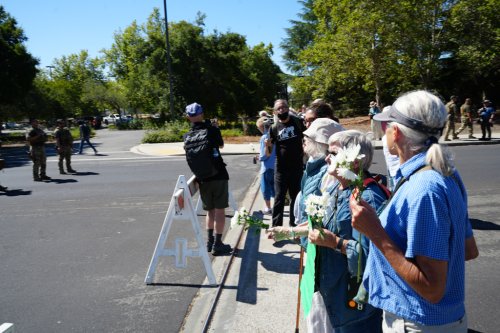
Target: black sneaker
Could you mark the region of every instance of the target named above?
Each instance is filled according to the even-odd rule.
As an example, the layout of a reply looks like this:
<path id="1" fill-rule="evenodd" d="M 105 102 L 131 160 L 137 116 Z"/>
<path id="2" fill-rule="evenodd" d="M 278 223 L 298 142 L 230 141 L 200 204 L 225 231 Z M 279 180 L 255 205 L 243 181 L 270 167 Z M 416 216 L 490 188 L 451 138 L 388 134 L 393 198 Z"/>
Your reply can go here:
<path id="1" fill-rule="evenodd" d="M 63 175 L 68 174 L 64 171 L 60 171 L 60 174 Z"/>
<path id="2" fill-rule="evenodd" d="M 77 173 L 77 171 L 73 169 L 71 169 L 67 171 L 69 172 L 67 173 L 74 173 L 72 174 Z"/>
<path id="3" fill-rule="evenodd" d="M 43 174 L 40 178 L 42 179 L 40 180 L 51 180 L 52 178 L 48 176 L 44 175 Z"/>
<path id="4" fill-rule="evenodd" d="M 213 247 L 212 253 L 214 256 L 227 254 L 231 253 L 232 249 L 230 245 L 229 244 L 225 244 L 221 243 L 219 244 L 215 244 Z"/>

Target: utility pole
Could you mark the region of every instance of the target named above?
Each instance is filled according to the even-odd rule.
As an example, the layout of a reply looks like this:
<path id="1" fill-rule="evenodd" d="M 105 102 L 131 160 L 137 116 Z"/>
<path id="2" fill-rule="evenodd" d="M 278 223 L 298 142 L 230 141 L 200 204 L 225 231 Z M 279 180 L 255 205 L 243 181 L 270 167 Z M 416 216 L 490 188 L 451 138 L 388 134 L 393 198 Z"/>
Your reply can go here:
<path id="1" fill-rule="evenodd" d="M 47 67 L 49 70 L 49 74 L 51 81 L 52 79 L 52 69 L 56 67 L 54 66 L 50 65 L 48 66 L 44 66 Z"/>
<path id="2" fill-rule="evenodd" d="M 167 7 L 166 0 L 163 1 L 164 5 L 164 15 L 166 34 L 166 45 L 167 61 L 167 65 L 169 81 L 169 94 L 170 112 L 173 119 L 175 115 L 174 107 L 173 90 L 173 82 L 172 78 L 171 61 L 170 52 L 169 33 L 168 25 L 167 12 Z"/>

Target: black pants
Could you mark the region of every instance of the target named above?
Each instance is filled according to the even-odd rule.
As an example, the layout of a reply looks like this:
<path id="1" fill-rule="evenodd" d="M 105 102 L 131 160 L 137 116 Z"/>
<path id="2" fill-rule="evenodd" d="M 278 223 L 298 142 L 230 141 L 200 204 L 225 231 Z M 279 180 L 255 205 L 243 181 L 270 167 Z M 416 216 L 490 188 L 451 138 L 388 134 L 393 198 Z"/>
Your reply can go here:
<path id="1" fill-rule="evenodd" d="M 482 136 L 483 139 L 487 138 L 491 139 L 491 125 L 489 122 L 489 120 L 482 120 L 481 124 Z M 488 137 L 486 137 L 486 136 L 486 131 L 488 135 Z"/>
<path id="2" fill-rule="evenodd" d="M 291 200 L 290 205 L 290 225 L 294 225 L 295 215 L 294 217 L 293 209 L 296 197 L 300 190 L 301 179 L 304 171 L 301 169 L 284 172 L 275 171 L 275 200 L 273 208 L 272 223 L 273 226 L 283 226 L 283 217 L 285 202 L 286 193 L 288 192 Z"/>

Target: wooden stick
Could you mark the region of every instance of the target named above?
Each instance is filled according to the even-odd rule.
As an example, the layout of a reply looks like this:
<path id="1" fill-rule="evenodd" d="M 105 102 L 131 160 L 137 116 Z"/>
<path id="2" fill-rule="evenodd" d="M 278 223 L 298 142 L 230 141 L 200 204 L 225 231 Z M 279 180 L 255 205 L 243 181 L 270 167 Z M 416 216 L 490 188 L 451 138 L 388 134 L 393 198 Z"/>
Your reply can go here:
<path id="1" fill-rule="evenodd" d="M 297 303 L 296 320 L 296 324 L 295 333 L 299 333 L 300 313 L 301 296 L 300 287 L 303 269 L 304 247 L 300 246 L 300 260 L 299 275 L 298 292 Z"/>

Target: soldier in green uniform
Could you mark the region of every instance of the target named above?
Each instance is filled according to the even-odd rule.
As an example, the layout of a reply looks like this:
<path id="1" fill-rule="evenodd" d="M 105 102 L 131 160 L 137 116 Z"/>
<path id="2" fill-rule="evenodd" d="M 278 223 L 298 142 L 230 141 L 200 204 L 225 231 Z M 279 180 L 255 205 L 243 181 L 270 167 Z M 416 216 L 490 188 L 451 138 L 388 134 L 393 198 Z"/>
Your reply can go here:
<path id="1" fill-rule="evenodd" d="M 66 174 L 63 167 L 63 161 L 66 160 L 66 165 L 67 173 L 76 173 L 76 170 L 72 169 L 71 164 L 71 159 L 73 142 L 73 138 L 69 129 L 65 127 L 65 122 L 60 118 L 57 122 L 57 128 L 54 133 L 56 141 L 56 148 L 59 156 L 59 160 L 58 165 L 60 174 Z"/>
<path id="2" fill-rule="evenodd" d="M 30 156 L 33 162 L 33 177 L 34 181 L 39 181 L 50 180 L 51 178 L 46 175 L 46 164 L 45 143 L 47 140 L 47 135 L 43 130 L 39 128 L 38 120 L 34 119 L 31 121 L 32 129 L 28 134 L 28 141 L 30 145 Z"/>
<path id="3" fill-rule="evenodd" d="M 472 117 L 473 117 L 471 105 L 471 100 L 470 98 L 466 98 L 464 104 L 460 107 L 461 117 L 461 126 L 455 134 L 455 136 L 458 136 L 467 126 L 469 130 L 469 134 L 468 138 L 471 139 L 476 138 L 473 134 L 473 121 Z"/>
<path id="4" fill-rule="evenodd" d="M 449 137 L 448 139 L 450 132 L 453 136 L 453 140 L 458 139 L 458 137 L 455 133 L 455 118 L 458 113 L 457 98 L 457 96 L 451 96 L 450 100 L 446 105 L 446 110 L 448 114 L 445 133 L 444 141 L 450 141 Z"/>

